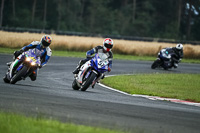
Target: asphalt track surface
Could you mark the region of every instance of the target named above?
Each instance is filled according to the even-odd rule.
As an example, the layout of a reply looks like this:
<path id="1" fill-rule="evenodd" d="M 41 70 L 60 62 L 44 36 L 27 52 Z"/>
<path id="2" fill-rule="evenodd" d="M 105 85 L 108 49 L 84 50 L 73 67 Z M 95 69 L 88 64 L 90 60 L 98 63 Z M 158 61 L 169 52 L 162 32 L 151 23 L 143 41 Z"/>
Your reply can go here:
<path id="1" fill-rule="evenodd" d="M 37 79 L 34 83 L 28 78 L 24 81 L 17 82 L 15 85 L 7 84 L 0 80 L 0 110 L 22 114 L 35 117 L 42 117 L 59 120 L 63 122 L 71 122 L 79 124 L 94 126 L 131 132 L 152 133 L 200 133 L 200 107 L 169 102 L 169 101 L 150 100 L 145 98 L 125 95 L 102 87 L 97 84 L 94 89 L 90 88 L 85 92 L 72 90 L 72 86 L 73 76 L 72 72 L 81 58 L 52 57 L 47 66 L 40 70 Z M 180 63 L 179 68 L 167 71 L 163 70 L 154 70 L 150 69 L 152 62 L 144 61 L 113 60 L 113 68 L 110 75 L 123 74 L 155 73 L 200 73 L 200 64 L 190 64 Z M 3 77 L 7 69 L 6 62 L 8 62 L 12 59 L 11 55 L 0 54 L 0 77 Z"/>

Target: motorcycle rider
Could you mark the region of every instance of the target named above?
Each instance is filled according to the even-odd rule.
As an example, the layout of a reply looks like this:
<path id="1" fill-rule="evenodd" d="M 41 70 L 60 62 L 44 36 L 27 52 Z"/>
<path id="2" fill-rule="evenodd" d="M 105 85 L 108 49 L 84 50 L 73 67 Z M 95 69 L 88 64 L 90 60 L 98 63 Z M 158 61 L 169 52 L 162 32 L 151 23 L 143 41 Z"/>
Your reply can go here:
<path id="1" fill-rule="evenodd" d="M 178 63 L 182 60 L 183 56 L 183 45 L 180 43 L 176 45 L 176 47 L 163 48 L 170 54 L 171 54 L 172 64 L 173 67 L 176 68 L 178 67 Z"/>
<path id="2" fill-rule="evenodd" d="M 41 51 L 42 52 L 41 55 L 40 60 L 41 58 L 41 65 L 38 67 L 41 68 L 46 65 L 52 54 L 50 47 L 49 47 L 52 41 L 52 40 L 51 36 L 47 35 L 46 35 L 42 36 L 42 37 L 40 41 L 34 41 L 30 44 L 22 48 L 21 50 L 17 51 L 14 52 L 14 57 L 15 59 L 24 52 L 30 50 L 28 49 L 33 49 L 35 48 Z M 37 75 L 37 69 L 29 76 L 33 82 L 34 80 L 35 82 Z M 9 65 L 13 62 L 6 64 Z M 20 64 L 19 62 L 18 64 Z"/>
<path id="3" fill-rule="evenodd" d="M 79 61 L 79 63 L 77 67 L 73 72 L 73 74 L 78 74 L 79 71 L 82 65 L 84 64 L 89 60 L 93 58 L 93 56 L 92 55 L 96 53 L 103 53 L 107 55 L 108 57 L 109 64 L 108 71 L 109 72 L 111 71 L 112 65 L 113 54 L 111 50 L 113 46 L 113 40 L 110 38 L 106 38 L 105 40 L 104 38 L 103 45 L 104 46 L 98 46 L 86 52 L 86 57 L 88 58 Z M 101 77 L 103 80 L 104 76 L 105 75 L 100 75 L 103 77 Z"/>

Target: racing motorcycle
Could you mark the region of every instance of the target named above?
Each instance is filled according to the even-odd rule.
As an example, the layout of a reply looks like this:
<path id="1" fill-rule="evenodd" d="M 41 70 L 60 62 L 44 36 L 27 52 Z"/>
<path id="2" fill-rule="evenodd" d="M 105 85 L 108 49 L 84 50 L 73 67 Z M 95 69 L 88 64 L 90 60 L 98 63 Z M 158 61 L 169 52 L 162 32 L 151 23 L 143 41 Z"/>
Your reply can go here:
<path id="1" fill-rule="evenodd" d="M 14 84 L 18 81 L 22 80 L 23 78 L 25 81 L 25 78 L 32 74 L 39 66 L 40 68 L 41 62 L 40 58 L 41 54 L 41 51 L 35 48 L 22 53 L 22 54 L 17 57 L 14 62 L 10 65 L 6 74 L 4 78 L 3 79 L 5 83 L 9 83 Z"/>
<path id="2" fill-rule="evenodd" d="M 174 61 L 172 57 L 174 56 L 172 55 L 176 53 L 169 53 L 166 49 L 162 49 L 158 54 L 158 58 L 155 60 L 151 66 L 152 70 L 153 69 L 161 67 L 165 69 L 166 70 L 167 70 L 173 67 L 177 68 L 178 64 L 176 63 L 174 63 Z"/>
<path id="3" fill-rule="evenodd" d="M 72 84 L 72 88 L 75 90 L 77 90 L 81 89 L 81 91 L 86 91 L 90 86 L 91 85 L 93 89 L 95 85 L 103 76 L 103 73 L 107 71 L 108 71 L 108 63 L 109 65 L 108 56 L 105 54 L 101 53 L 97 53 L 92 59 L 88 61 L 84 64 L 82 65 L 78 74 L 75 74 L 74 80 Z"/>

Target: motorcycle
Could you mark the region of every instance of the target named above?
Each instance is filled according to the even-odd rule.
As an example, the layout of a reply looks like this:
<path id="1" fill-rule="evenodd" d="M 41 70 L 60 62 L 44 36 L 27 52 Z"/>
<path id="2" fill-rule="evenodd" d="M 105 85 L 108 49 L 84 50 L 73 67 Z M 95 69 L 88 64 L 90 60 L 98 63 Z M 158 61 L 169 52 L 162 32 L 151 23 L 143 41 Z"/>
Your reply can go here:
<path id="1" fill-rule="evenodd" d="M 166 49 L 162 49 L 158 54 L 158 58 L 155 60 L 151 66 L 152 70 L 153 69 L 161 67 L 165 69 L 166 70 L 167 70 L 173 67 L 177 68 L 178 64 L 176 62 L 175 64 L 172 58 L 174 53 L 169 53 Z"/>
<path id="2" fill-rule="evenodd" d="M 81 91 L 86 91 L 90 86 L 91 85 L 93 89 L 95 85 L 102 77 L 104 72 L 108 71 L 108 63 L 109 65 L 108 56 L 105 54 L 99 53 L 99 54 L 97 53 L 92 59 L 88 61 L 84 64 L 82 65 L 78 74 L 75 74 L 75 78 L 72 84 L 72 88 L 75 90 L 77 90 L 81 89 Z"/>
<path id="3" fill-rule="evenodd" d="M 33 73 L 33 71 L 34 71 L 40 67 L 41 63 L 40 57 L 41 55 L 41 51 L 35 48 L 22 53 L 22 54 L 17 57 L 14 62 L 10 65 L 6 74 L 4 78 L 3 79 L 5 83 L 9 83 L 14 84 L 18 81 L 22 80 L 22 79 L 26 80 L 24 79 Z"/>

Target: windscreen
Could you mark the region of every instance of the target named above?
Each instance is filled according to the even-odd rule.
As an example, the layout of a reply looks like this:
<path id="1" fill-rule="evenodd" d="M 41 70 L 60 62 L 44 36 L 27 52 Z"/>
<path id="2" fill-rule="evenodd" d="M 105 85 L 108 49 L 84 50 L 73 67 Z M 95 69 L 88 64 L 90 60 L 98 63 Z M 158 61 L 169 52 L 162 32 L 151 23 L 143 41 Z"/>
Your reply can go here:
<path id="1" fill-rule="evenodd" d="M 102 61 L 104 61 L 108 59 L 108 56 L 106 54 L 102 53 L 98 53 L 98 54 Z"/>
<path id="2" fill-rule="evenodd" d="M 40 57 L 42 52 L 39 50 L 35 48 L 36 49 L 32 49 L 34 50 L 34 54 L 38 57 Z"/>

